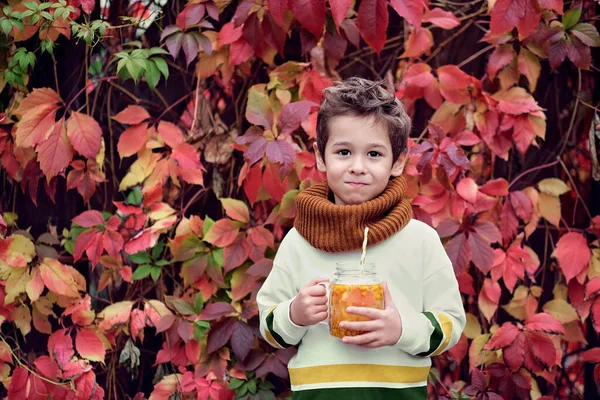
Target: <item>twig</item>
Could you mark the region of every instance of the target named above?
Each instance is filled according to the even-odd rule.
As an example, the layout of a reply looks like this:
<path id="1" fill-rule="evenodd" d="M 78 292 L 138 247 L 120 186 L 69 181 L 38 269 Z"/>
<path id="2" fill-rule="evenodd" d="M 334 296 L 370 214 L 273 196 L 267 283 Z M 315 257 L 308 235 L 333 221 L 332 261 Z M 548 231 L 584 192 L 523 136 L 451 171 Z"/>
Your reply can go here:
<path id="1" fill-rule="evenodd" d="M 557 158 L 559 158 L 565 149 L 571 134 L 574 124 L 577 113 L 579 102 L 577 99 L 579 99 L 581 88 L 582 79 L 581 76 L 581 69 L 578 69 L 578 90 L 576 96 L 576 100 L 575 105 L 572 114 L 571 120 L 562 145 L 558 153 Z"/>
<path id="2" fill-rule="evenodd" d="M 528 169 L 517 176 L 509 185 L 509 189 L 518 181 L 524 176 L 532 172 L 543 169 L 551 167 L 559 163 L 559 160 L 556 160 L 556 161 L 546 164 Z"/>
<path id="3" fill-rule="evenodd" d="M 201 83 L 200 79 L 197 79 L 196 82 L 195 100 L 194 107 L 194 113 L 192 117 L 192 124 L 190 130 L 190 132 L 194 132 L 194 128 L 198 117 L 198 111 L 199 95 L 199 91 L 201 84 Z"/>
<path id="4" fill-rule="evenodd" d="M 476 53 L 472 55 L 468 58 L 464 60 L 456 66 L 460 68 L 465 65 L 477 58 L 481 55 L 484 54 L 495 47 L 494 45 L 490 45 L 480 50 Z"/>
<path id="5" fill-rule="evenodd" d="M 561 165 L 563 169 L 567 175 L 575 191 L 578 198 L 581 202 L 590 220 L 593 218 L 584 200 L 580 194 L 574 181 L 568 169 L 560 157 L 561 156 L 557 156 L 557 160 Z"/>
<path id="6" fill-rule="evenodd" d="M 156 119 L 158 121 L 160 121 L 163 116 L 168 112 L 170 111 L 177 105 L 191 96 L 191 93 L 188 93 L 181 98 L 176 101 L 164 110 Z"/>
<path id="7" fill-rule="evenodd" d="M 194 195 L 187 203 L 185 207 L 183 208 L 181 213 L 182 217 L 185 217 L 185 214 L 189 207 L 196 201 L 199 196 L 209 190 L 209 188 L 204 188 L 195 193 Z"/>
<path id="8" fill-rule="evenodd" d="M 74 97 L 70 100 L 66 107 L 68 109 L 69 109 L 74 101 L 78 98 L 81 93 L 87 89 L 87 83 L 82 89 L 78 91 Z M 107 77 L 98 79 L 98 82 L 103 81 L 109 81 L 113 80 L 117 78 L 116 76 L 109 76 L 111 77 Z"/>

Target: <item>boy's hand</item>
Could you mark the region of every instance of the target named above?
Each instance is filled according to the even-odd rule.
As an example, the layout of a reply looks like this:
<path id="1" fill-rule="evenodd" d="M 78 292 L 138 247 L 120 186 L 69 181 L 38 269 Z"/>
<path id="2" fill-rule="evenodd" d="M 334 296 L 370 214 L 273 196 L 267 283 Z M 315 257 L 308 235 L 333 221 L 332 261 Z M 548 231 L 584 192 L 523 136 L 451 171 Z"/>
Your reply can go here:
<path id="1" fill-rule="evenodd" d="M 327 319 L 327 303 L 326 288 L 318 283 L 330 281 L 326 278 L 315 278 L 308 283 L 304 288 L 302 288 L 290 306 L 290 317 L 293 323 L 300 326 L 306 326 L 313 325 Z"/>
<path id="2" fill-rule="evenodd" d="M 366 331 L 366 333 L 356 336 L 347 336 L 343 338 L 343 342 L 349 344 L 354 344 L 369 348 L 375 348 L 393 345 L 397 343 L 401 336 L 402 332 L 402 321 L 399 313 L 394 303 L 386 282 L 383 282 L 385 309 L 381 310 L 372 308 L 358 307 L 347 307 L 347 313 L 364 316 L 373 319 L 370 321 L 344 321 L 340 323 L 340 327 L 351 330 Z"/>

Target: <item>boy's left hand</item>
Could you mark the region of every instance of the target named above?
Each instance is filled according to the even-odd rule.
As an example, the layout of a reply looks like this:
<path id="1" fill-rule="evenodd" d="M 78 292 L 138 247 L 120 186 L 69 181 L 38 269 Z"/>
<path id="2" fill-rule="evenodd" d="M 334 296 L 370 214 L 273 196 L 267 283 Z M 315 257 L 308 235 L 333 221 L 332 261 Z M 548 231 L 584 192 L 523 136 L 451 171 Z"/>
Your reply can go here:
<path id="1" fill-rule="evenodd" d="M 341 321 L 340 327 L 351 330 L 366 331 L 366 333 L 356 336 L 347 336 L 343 338 L 343 342 L 347 344 L 354 344 L 369 348 L 375 348 L 393 345 L 397 343 L 401 336 L 402 332 L 402 321 L 399 313 L 394 303 L 386 282 L 383 283 L 385 309 L 381 310 L 372 308 L 360 307 L 347 307 L 347 313 L 368 317 L 372 321 Z"/>

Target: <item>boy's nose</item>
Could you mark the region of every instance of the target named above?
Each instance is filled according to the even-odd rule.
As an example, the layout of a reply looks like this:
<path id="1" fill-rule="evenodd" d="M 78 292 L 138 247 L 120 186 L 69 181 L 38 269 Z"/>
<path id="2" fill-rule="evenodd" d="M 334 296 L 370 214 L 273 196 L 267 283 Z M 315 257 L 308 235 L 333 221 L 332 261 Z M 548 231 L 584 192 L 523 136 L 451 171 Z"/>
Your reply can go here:
<path id="1" fill-rule="evenodd" d="M 364 174 L 367 172 L 363 160 L 359 157 L 357 157 L 353 162 L 351 165 L 350 169 L 350 173 L 359 175 L 360 174 Z"/>

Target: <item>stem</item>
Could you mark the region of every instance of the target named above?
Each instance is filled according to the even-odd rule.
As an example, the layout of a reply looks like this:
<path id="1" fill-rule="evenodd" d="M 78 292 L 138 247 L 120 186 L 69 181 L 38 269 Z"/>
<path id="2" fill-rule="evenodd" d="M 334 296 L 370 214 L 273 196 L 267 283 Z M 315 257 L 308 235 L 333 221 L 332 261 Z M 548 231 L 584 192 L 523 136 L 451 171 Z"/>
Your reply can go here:
<path id="1" fill-rule="evenodd" d="M 519 180 L 524 176 L 532 172 L 550 167 L 551 167 L 559 163 L 558 159 L 556 161 L 546 164 L 528 169 L 517 176 L 509 185 L 509 189 Z"/>
<path id="2" fill-rule="evenodd" d="M 188 93 L 165 109 L 161 115 L 158 115 L 160 116 L 155 119 L 158 121 L 160 121 L 165 114 L 170 111 L 177 105 L 191 96 L 191 93 Z"/>
<path id="3" fill-rule="evenodd" d="M 185 217 L 185 214 L 187 210 L 195 201 L 199 196 L 209 190 L 209 188 L 204 188 L 195 193 L 194 195 L 187 203 L 185 207 L 182 210 L 182 214 L 181 212 L 182 217 Z"/>
<path id="4" fill-rule="evenodd" d="M 481 55 L 496 47 L 494 45 L 490 45 L 482 49 L 468 58 L 464 60 L 456 66 L 460 68 L 465 65 L 477 58 Z"/>
<path id="5" fill-rule="evenodd" d="M 51 54 L 54 65 L 53 66 L 54 76 L 56 88 L 56 92 L 60 94 L 59 87 L 59 83 L 57 73 L 57 63 L 54 54 Z"/>
<path id="6" fill-rule="evenodd" d="M 66 107 L 68 109 L 69 109 L 74 101 L 78 98 L 81 93 L 87 89 L 87 83 L 82 89 L 78 91 L 74 97 L 70 100 Z M 117 78 L 117 76 L 109 76 L 111 77 L 107 77 L 98 79 L 98 82 L 103 81 L 109 81 L 113 80 Z"/>
<path id="7" fill-rule="evenodd" d="M 201 83 L 199 79 L 197 79 L 196 84 L 195 99 L 194 108 L 194 112 L 192 120 L 192 124 L 190 130 L 190 132 L 194 132 L 195 125 L 198 118 L 198 111 L 199 95 L 199 91 L 201 84 L 199 83 Z"/>
<path id="8" fill-rule="evenodd" d="M 578 69 L 578 87 L 575 104 L 570 122 L 569 127 L 565 135 L 565 138 L 562 145 L 560 150 L 557 156 L 558 159 L 565 149 L 573 129 L 574 123 L 576 117 L 579 104 L 578 100 L 581 92 L 581 85 L 582 81 L 581 74 L 581 69 Z"/>

